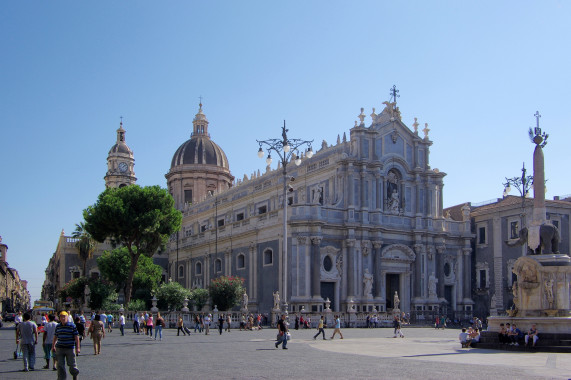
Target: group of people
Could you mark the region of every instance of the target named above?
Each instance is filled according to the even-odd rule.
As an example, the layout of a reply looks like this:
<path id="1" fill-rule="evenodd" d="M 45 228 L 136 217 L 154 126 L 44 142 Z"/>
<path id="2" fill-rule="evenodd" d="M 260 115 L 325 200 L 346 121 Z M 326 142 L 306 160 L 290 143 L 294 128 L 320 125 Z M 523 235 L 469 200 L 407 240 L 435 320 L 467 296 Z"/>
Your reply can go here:
<path id="1" fill-rule="evenodd" d="M 139 314 L 134 314 L 133 319 L 133 329 L 135 334 L 148 336 L 151 340 L 153 337 L 153 327 L 155 331 L 154 340 L 157 340 L 157 336 L 162 341 L 162 331 L 166 324 L 164 319 L 158 311 L 156 321 L 151 312 L 142 312 Z"/>
<path id="2" fill-rule="evenodd" d="M 480 330 L 479 328 L 469 327 L 468 329 L 464 328 L 462 328 L 461 332 L 459 335 L 459 339 L 463 348 L 475 347 L 476 345 L 480 340 Z"/>
<path id="3" fill-rule="evenodd" d="M 239 325 L 240 330 L 244 329 L 245 330 L 262 330 L 262 326 L 263 322 L 262 319 L 266 317 L 264 317 L 260 314 L 255 315 L 251 313 L 247 316 L 244 314 L 241 315 L 240 326 Z"/>
<path id="4" fill-rule="evenodd" d="M 512 345 L 519 346 L 519 342 L 523 340 L 526 346 L 530 344 L 531 339 L 531 345 L 535 346 L 539 338 L 538 334 L 538 330 L 536 324 L 532 324 L 530 328 L 525 335 L 515 324 L 506 323 L 505 326 L 502 322 L 500 325 L 500 330 L 498 334 L 498 339 L 501 344 L 507 344 Z"/>

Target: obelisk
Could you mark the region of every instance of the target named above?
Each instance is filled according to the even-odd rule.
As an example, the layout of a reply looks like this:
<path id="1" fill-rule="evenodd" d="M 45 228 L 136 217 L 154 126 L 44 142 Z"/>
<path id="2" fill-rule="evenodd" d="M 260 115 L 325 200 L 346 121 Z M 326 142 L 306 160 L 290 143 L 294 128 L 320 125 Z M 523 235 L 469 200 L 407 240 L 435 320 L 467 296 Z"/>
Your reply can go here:
<path id="1" fill-rule="evenodd" d="M 546 222 L 545 191 L 544 157 L 542 148 L 546 145 L 548 136 L 546 133 L 542 133 L 539 123 L 539 119 L 541 116 L 537 110 L 535 115 L 536 119 L 536 126 L 533 130 L 529 128 L 529 135 L 532 142 L 536 145 L 534 150 L 533 159 L 533 176 L 534 198 L 532 220 L 529 228 L 528 247 L 535 251 L 540 245 L 540 236 L 539 234 L 540 226 Z"/>

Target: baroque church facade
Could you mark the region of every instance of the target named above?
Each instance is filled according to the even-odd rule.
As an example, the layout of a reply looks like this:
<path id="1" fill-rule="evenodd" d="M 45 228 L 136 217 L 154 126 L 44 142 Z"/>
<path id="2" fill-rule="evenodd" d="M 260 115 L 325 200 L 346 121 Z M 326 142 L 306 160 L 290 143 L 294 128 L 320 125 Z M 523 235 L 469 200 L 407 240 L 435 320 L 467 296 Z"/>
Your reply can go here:
<path id="1" fill-rule="evenodd" d="M 419 133 L 416 117 L 411 129 L 403 123 L 396 103 L 385 102 L 381 114 L 372 113 L 368 121 L 363 109 L 347 137 L 345 133 L 331 146 L 324 141 L 313 157 L 303 156 L 301 166 L 287 165 L 287 177 L 280 166 L 237 180 L 232 176 L 225 152 L 210 138 L 209 124 L 201 105 L 193 121 L 193 132 L 174 154 L 166 179 L 168 188 L 183 216 L 182 230 L 170 240 L 168 251 L 168 276 L 188 288 L 207 287 L 212 279 L 223 275 L 244 277 L 249 311 L 268 312 L 275 306 L 275 296 L 279 291 L 281 304 L 291 312 L 306 311 L 321 312 L 329 299 L 333 311 L 390 311 L 394 306 L 396 292 L 400 300 L 400 310 L 428 317 L 436 311 L 460 318 L 470 317 L 473 307 L 471 292 L 472 276 L 470 208 L 462 209 L 460 221 L 443 216 L 443 172 L 430 167 L 430 142 L 428 124 Z M 283 197 L 284 182 L 293 179 L 285 208 Z M 283 231 L 283 212 L 287 212 L 287 236 Z M 287 239 L 287 252 L 283 252 L 283 239 Z"/>

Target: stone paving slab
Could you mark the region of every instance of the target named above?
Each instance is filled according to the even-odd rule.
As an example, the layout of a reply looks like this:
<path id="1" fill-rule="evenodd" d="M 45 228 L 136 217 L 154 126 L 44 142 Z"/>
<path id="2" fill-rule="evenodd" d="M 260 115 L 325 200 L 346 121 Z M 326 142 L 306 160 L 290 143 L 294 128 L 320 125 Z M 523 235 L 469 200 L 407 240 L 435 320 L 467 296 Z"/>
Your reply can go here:
<path id="1" fill-rule="evenodd" d="M 91 340 L 84 341 L 78 363 L 81 379 L 243 379 L 273 379 L 277 378 L 316 379 L 478 379 L 571 379 L 571 354 L 503 352 L 493 350 L 461 349 L 457 337 L 460 330 L 435 330 L 431 328 L 404 329 L 406 338 L 392 338 L 392 329 L 343 329 L 344 340 L 313 340 L 316 329 L 292 331 L 293 338 L 288 345 L 288 350 L 274 349 L 276 329 L 266 329 L 259 331 L 234 331 L 220 335 L 213 328 L 210 335 L 198 334 L 176 336 L 176 330 L 165 329 L 162 342 L 128 331 L 122 338 L 117 328 L 104 339 L 101 355 L 94 356 Z M 22 361 L 11 359 L 15 345 L 14 330 L 0 329 L 0 379 L 57 379 L 55 371 L 42 370 L 26 373 L 18 372 L 22 367 Z M 40 346 L 37 346 L 37 369 L 44 365 Z M 326 329 L 327 339 L 332 334 L 332 329 Z"/>

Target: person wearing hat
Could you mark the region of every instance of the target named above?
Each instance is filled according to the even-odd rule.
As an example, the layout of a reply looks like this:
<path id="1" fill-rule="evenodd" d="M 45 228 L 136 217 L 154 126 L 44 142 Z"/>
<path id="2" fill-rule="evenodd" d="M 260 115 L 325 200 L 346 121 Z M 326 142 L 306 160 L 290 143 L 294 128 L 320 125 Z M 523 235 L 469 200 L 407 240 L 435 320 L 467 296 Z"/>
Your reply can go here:
<path id="1" fill-rule="evenodd" d="M 65 363 L 67 362 L 70 374 L 72 375 L 74 380 L 76 380 L 79 373 L 76 362 L 76 355 L 80 354 L 79 334 L 75 325 L 69 318 L 67 311 L 62 311 L 59 315 L 60 322 L 57 326 L 54 335 L 52 346 L 52 351 L 55 351 L 57 360 L 58 380 L 62 380 L 66 379 L 66 374 Z"/>

